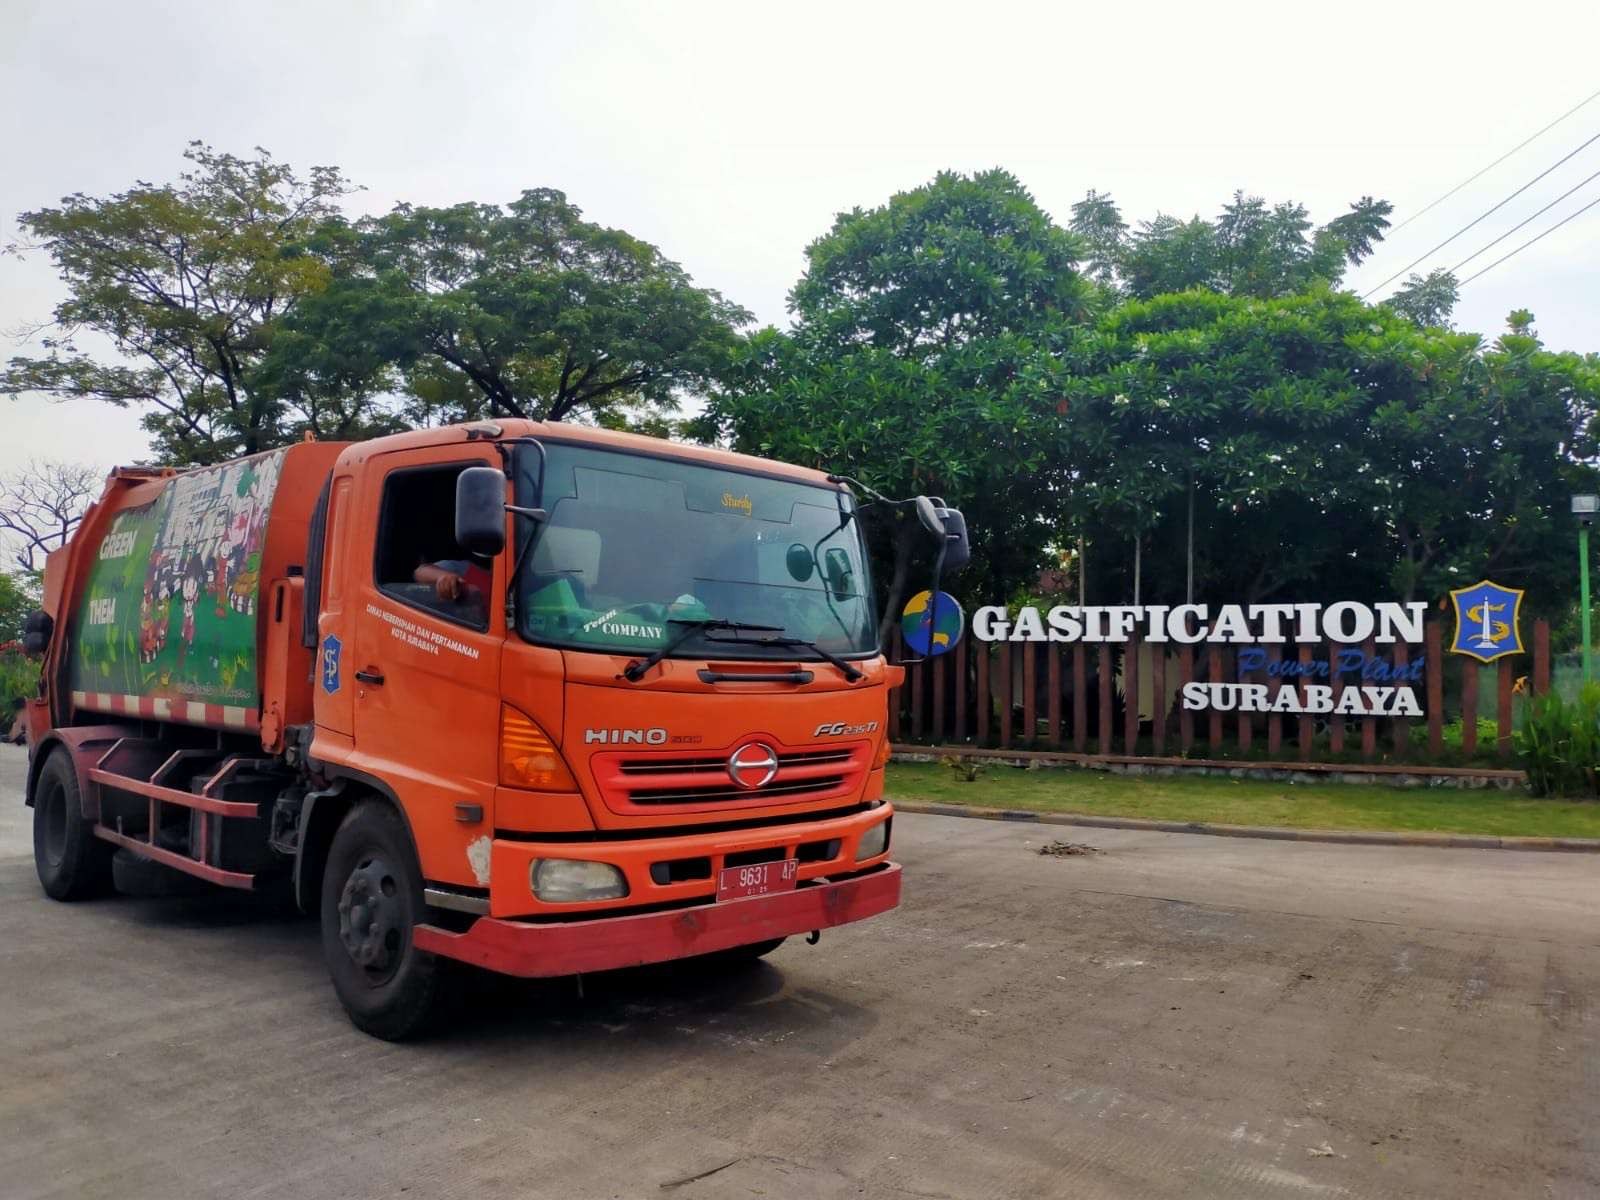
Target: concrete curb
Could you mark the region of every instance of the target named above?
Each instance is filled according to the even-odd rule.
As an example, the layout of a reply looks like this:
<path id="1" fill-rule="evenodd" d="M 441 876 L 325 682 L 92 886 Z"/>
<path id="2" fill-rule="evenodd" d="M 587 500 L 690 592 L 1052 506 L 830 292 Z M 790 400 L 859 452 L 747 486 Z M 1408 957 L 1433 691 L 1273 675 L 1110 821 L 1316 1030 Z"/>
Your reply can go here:
<path id="1" fill-rule="evenodd" d="M 1513 837 L 1425 832 L 1348 831 L 1109 817 L 1095 815 L 992 808 L 901 800 L 887 797 L 898 812 L 1029 823 L 1197 834 L 1217 836 L 1345 844 L 1600 853 L 1600 839 L 1532 837 Z"/>

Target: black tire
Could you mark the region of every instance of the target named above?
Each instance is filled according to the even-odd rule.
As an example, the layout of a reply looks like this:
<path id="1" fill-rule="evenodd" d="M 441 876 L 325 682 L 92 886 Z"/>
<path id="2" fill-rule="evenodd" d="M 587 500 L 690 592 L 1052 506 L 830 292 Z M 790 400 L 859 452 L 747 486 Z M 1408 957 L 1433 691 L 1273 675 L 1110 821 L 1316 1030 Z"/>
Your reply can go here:
<path id="1" fill-rule="evenodd" d="M 410 836 L 402 817 L 386 802 L 371 800 L 358 803 L 343 819 L 332 840 L 322 881 L 320 913 L 324 957 L 338 998 L 353 1024 L 364 1032 L 388 1041 L 403 1041 L 426 1032 L 438 1007 L 443 989 L 439 960 L 412 945 L 412 930 L 424 917 L 423 882 Z"/>
<path id="2" fill-rule="evenodd" d="M 82 815 L 81 796 L 76 771 L 66 750 L 53 750 L 44 763 L 34 786 L 33 842 L 37 874 L 45 893 L 56 900 L 69 901 L 105 894 L 109 889 L 112 845 L 94 836 L 91 823 Z"/>

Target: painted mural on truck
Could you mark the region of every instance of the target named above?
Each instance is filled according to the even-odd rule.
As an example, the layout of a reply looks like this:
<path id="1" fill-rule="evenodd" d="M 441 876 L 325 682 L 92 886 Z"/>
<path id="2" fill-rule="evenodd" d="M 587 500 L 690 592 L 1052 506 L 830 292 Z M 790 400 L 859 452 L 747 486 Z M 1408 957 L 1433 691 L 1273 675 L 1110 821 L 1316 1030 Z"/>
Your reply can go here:
<path id="1" fill-rule="evenodd" d="M 255 707 L 259 689 L 256 668 L 256 612 L 260 591 L 260 569 L 268 518 L 285 454 L 282 450 L 178 475 L 152 503 L 117 513 L 100 544 L 74 632 L 70 659 L 73 691 L 159 698 L 228 706 Z"/>

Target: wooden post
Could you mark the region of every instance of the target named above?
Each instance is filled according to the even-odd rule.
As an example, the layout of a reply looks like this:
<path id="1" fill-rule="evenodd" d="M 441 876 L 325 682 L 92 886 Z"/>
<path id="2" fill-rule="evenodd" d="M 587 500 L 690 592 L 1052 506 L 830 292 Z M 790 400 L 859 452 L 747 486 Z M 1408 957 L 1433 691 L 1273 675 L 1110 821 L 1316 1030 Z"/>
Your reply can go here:
<path id="1" fill-rule="evenodd" d="M 1156 756 L 1163 756 L 1165 752 L 1167 727 L 1169 714 L 1166 696 L 1166 662 L 1165 645 L 1161 643 L 1151 643 L 1153 714 L 1152 721 L 1153 751 Z"/>
<path id="2" fill-rule="evenodd" d="M 1501 759 L 1509 757 L 1512 751 L 1513 711 L 1512 697 L 1515 672 L 1514 656 L 1507 656 L 1499 659 L 1497 718 L 1498 722 L 1497 745 L 1497 754 Z"/>
<path id="3" fill-rule="evenodd" d="M 1281 751 L 1282 729 L 1283 724 L 1281 716 L 1270 712 L 1267 716 L 1267 753 L 1269 760 L 1277 760 Z M 1282 661 L 1282 650 L 1280 645 L 1274 644 L 1268 648 L 1267 656 L 1269 667 Z M 1282 675 L 1274 677 L 1269 668 L 1268 674 L 1269 697 L 1275 697 L 1277 688 L 1281 687 Z"/>
<path id="4" fill-rule="evenodd" d="M 1047 643 L 1047 737 L 1050 748 L 1059 748 L 1061 744 L 1061 646 L 1057 643 Z"/>
<path id="5" fill-rule="evenodd" d="M 1113 749 L 1113 701 L 1112 652 L 1109 643 L 1101 643 L 1098 650 L 1098 683 L 1099 705 L 1098 738 L 1099 754 L 1110 755 Z"/>
<path id="6" fill-rule="evenodd" d="M 1329 678 L 1334 704 L 1336 709 L 1344 686 L 1343 678 L 1338 669 L 1340 652 L 1343 648 L 1341 644 L 1335 642 L 1328 645 Z M 1346 724 L 1343 717 L 1335 713 L 1330 715 L 1329 726 L 1329 737 L 1330 753 L 1336 755 L 1343 752 Z"/>
<path id="7" fill-rule="evenodd" d="M 1394 753 L 1397 758 L 1405 758 L 1409 753 L 1409 719 L 1402 717 L 1396 717 L 1391 720 Z M 1394 644 L 1391 661 L 1397 675 L 1400 668 L 1409 664 L 1409 648 L 1407 643 L 1398 641 Z"/>
<path id="8" fill-rule="evenodd" d="M 927 660 L 925 658 L 909 668 L 911 676 L 911 736 L 914 741 L 921 741 L 924 729 L 924 698 L 925 676 L 927 669 Z"/>
<path id="9" fill-rule="evenodd" d="M 1191 644 L 1182 644 L 1178 652 L 1178 718 L 1179 740 L 1181 752 L 1185 755 L 1189 753 L 1194 743 L 1194 719 L 1193 712 L 1184 707 L 1181 698 L 1184 684 L 1193 681 L 1193 652 Z"/>
<path id="10" fill-rule="evenodd" d="M 1032 642 L 1024 642 L 1019 650 L 1022 655 L 1023 718 L 1022 744 L 1029 747 L 1035 746 L 1037 738 L 1037 645 Z"/>
<path id="11" fill-rule="evenodd" d="M 1253 715 L 1240 710 L 1237 717 L 1237 736 L 1238 746 L 1241 754 L 1248 754 L 1252 746 L 1254 722 Z M 1245 683 L 1254 681 L 1253 677 L 1247 677 L 1247 673 L 1236 670 L 1233 677 L 1229 682 Z"/>
<path id="12" fill-rule="evenodd" d="M 1310 761 L 1312 754 L 1312 744 L 1314 736 L 1314 719 L 1309 713 L 1303 713 L 1298 719 L 1297 743 L 1300 761 Z M 1313 660 L 1313 648 L 1308 642 L 1299 646 L 1298 661 L 1302 667 L 1297 690 L 1303 706 L 1304 705 L 1310 680 L 1309 668 Z"/>
<path id="13" fill-rule="evenodd" d="M 998 645 L 997 678 L 997 689 L 1000 693 L 998 706 L 999 732 L 998 743 L 1001 748 L 1008 748 L 1011 744 L 1013 729 L 1012 690 L 1012 643 L 1001 641 Z"/>
<path id="14" fill-rule="evenodd" d="M 976 689 L 974 709 L 974 740 L 977 745 L 985 745 L 989 740 L 989 723 L 992 701 L 990 690 L 989 671 L 991 655 L 989 643 L 981 643 L 974 646 Z"/>
<path id="15" fill-rule="evenodd" d="M 1442 634 L 1438 621 L 1429 620 L 1425 628 L 1425 648 L 1426 664 L 1425 668 L 1428 738 L 1429 755 L 1436 761 L 1443 753 L 1443 683 Z"/>
<path id="16" fill-rule="evenodd" d="M 932 740 L 935 744 L 942 744 L 944 737 L 944 723 L 947 665 L 946 661 L 947 655 L 942 654 L 934 658 L 932 665 L 932 710 L 930 723 Z"/>
<path id="17" fill-rule="evenodd" d="M 1364 760 L 1372 760 L 1376 755 L 1376 719 L 1364 716 L 1360 719 L 1361 741 L 1361 751 Z M 1375 653 L 1375 641 L 1369 637 L 1362 648 L 1369 662 Z M 1360 686 L 1359 677 L 1355 682 L 1355 686 Z"/>
<path id="18" fill-rule="evenodd" d="M 1535 622 L 1534 631 L 1534 659 L 1533 676 L 1531 681 L 1533 693 L 1542 696 L 1550 691 L 1550 626 L 1547 620 L 1541 619 Z"/>
<path id="19" fill-rule="evenodd" d="M 1124 718 L 1124 753 L 1131 756 L 1136 754 L 1140 715 L 1139 710 L 1140 643 L 1136 636 L 1131 636 L 1124 644 L 1123 652 L 1125 713 Z"/>
<path id="20" fill-rule="evenodd" d="M 952 740 L 957 743 L 964 741 L 966 736 L 966 704 L 968 688 L 967 657 L 967 642 L 965 637 L 957 643 L 953 651 L 952 677 L 953 697 L 953 721 Z"/>
<path id="21" fill-rule="evenodd" d="M 1462 748 L 1464 756 L 1471 758 L 1477 751 L 1477 724 L 1479 681 L 1479 662 L 1462 655 L 1460 659 L 1463 674 L 1462 685 Z"/>
<path id="22" fill-rule="evenodd" d="M 1223 739 L 1223 715 L 1213 707 L 1209 712 L 1208 723 L 1208 740 L 1210 748 L 1214 751 L 1220 750 Z M 1223 682 L 1222 651 L 1220 647 L 1214 644 L 1208 648 L 1207 657 L 1208 672 L 1207 679 L 1210 683 Z"/>
<path id="23" fill-rule="evenodd" d="M 1085 752 L 1087 745 L 1089 698 L 1087 693 L 1086 670 L 1086 652 L 1083 643 L 1077 642 L 1072 647 L 1073 717 L 1072 748 L 1077 753 Z"/>

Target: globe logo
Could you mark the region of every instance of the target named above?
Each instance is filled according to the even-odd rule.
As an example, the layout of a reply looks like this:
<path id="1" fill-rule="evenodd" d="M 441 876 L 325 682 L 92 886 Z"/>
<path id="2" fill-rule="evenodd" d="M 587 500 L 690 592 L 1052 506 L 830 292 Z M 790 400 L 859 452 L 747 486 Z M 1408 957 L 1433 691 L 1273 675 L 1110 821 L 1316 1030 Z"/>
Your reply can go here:
<path id="1" fill-rule="evenodd" d="M 914 653 L 925 656 L 935 656 L 949 651 L 958 643 L 964 630 L 964 613 L 958 602 L 948 593 L 940 591 L 930 605 L 931 591 L 924 590 L 911 598 L 903 609 L 901 628 L 906 645 Z"/>

